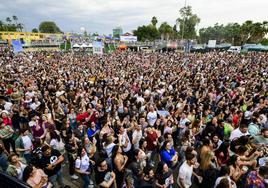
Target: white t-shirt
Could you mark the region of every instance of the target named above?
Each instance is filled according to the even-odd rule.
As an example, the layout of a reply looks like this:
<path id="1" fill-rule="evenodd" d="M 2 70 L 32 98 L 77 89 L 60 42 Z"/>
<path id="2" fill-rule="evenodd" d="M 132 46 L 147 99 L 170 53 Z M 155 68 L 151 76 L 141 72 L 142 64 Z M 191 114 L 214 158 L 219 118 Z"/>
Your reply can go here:
<path id="1" fill-rule="evenodd" d="M 13 104 L 9 102 L 5 102 L 4 107 L 4 109 L 10 112 L 11 108 Z"/>
<path id="2" fill-rule="evenodd" d="M 254 113 L 250 111 L 246 111 L 244 114 L 245 119 L 250 120 L 250 119 L 253 114 Z"/>
<path id="3" fill-rule="evenodd" d="M 122 147 L 122 148 L 124 152 L 128 152 L 131 148 L 131 143 L 128 136 L 126 132 L 126 129 L 124 133 L 122 136 L 122 138 L 121 142 L 123 146 L 128 138 L 128 144 L 126 148 L 124 147 Z"/>
<path id="4" fill-rule="evenodd" d="M 137 142 L 133 145 L 134 147 L 134 149 L 138 149 L 139 147 L 139 141 L 141 140 L 142 136 L 142 130 L 139 131 L 135 130 L 134 131 L 132 135 L 132 139 L 137 138 Z"/>
<path id="5" fill-rule="evenodd" d="M 42 104 L 38 101 L 36 104 L 35 102 L 30 105 L 30 108 L 33 110 L 35 110 Z"/>
<path id="6" fill-rule="evenodd" d="M 179 181 L 179 177 L 180 179 L 184 179 L 184 181 L 186 188 L 189 188 L 192 184 L 191 179 L 193 171 L 193 166 L 189 166 L 187 163 L 187 161 L 185 161 L 181 166 L 179 170 L 179 174 L 177 182 L 181 182 Z"/>
<path id="7" fill-rule="evenodd" d="M 184 134 L 187 128 L 186 125 L 187 122 L 189 122 L 191 121 L 187 118 L 183 118 L 185 119 L 180 119 L 179 125 L 181 126 L 180 134 L 182 134 L 180 135 Z"/>
<path id="8" fill-rule="evenodd" d="M 27 134 L 26 136 L 22 136 L 23 146 L 24 144 L 24 149 L 27 149 L 32 148 L 32 142 L 29 136 Z M 29 153 L 29 151 L 25 151 L 25 153 Z"/>
<path id="9" fill-rule="evenodd" d="M 110 143 L 110 144 L 104 147 L 105 150 L 109 158 L 110 157 L 111 157 L 113 147 L 117 144 L 113 143 Z"/>
<path id="10" fill-rule="evenodd" d="M 31 98 L 34 97 L 35 93 L 34 91 L 29 92 L 31 91 L 29 91 L 25 93 L 26 96 L 30 96 Z"/>
<path id="11" fill-rule="evenodd" d="M 240 138 L 238 137 L 249 135 L 249 133 L 248 132 L 244 133 L 241 132 L 239 128 L 236 129 L 232 131 L 229 139 L 232 141 L 233 140 L 236 138 Z"/>
<path id="12" fill-rule="evenodd" d="M 143 97 L 139 96 L 136 98 L 137 103 L 141 102 L 141 104 L 143 104 L 145 100 L 144 99 Z"/>
<path id="13" fill-rule="evenodd" d="M 23 172 L 26 166 L 26 165 L 20 162 L 18 163 L 20 163 L 20 167 L 18 168 L 17 166 L 16 169 L 18 175 L 18 179 L 22 180 L 23 178 Z"/>
<path id="14" fill-rule="evenodd" d="M 50 146 L 54 149 L 59 149 L 59 141 L 56 139 L 51 139 L 50 144 Z"/>
<path id="15" fill-rule="evenodd" d="M 86 172 L 88 169 L 90 164 L 89 163 L 89 157 L 86 155 L 84 155 L 81 159 L 79 158 L 76 159 L 75 164 L 75 168 L 79 169 L 81 172 Z"/>
<path id="16" fill-rule="evenodd" d="M 149 112 L 147 115 L 147 120 L 150 126 L 153 126 L 155 123 L 157 119 L 157 112 L 155 111 L 153 112 Z"/>

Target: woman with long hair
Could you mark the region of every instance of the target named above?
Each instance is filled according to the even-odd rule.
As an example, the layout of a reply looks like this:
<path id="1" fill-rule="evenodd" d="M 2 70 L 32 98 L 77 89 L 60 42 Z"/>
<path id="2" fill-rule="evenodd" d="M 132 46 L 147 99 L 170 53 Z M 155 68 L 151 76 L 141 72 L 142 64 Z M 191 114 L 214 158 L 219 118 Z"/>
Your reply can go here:
<path id="1" fill-rule="evenodd" d="M 146 166 L 147 162 L 150 157 L 150 154 L 148 153 L 147 146 L 147 142 L 143 137 L 139 142 L 139 146 L 141 154 L 141 166 L 144 168 Z"/>
<path id="2" fill-rule="evenodd" d="M 229 142 L 223 142 L 217 150 L 215 150 L 215 155 L 217 158 L 217 162 L 219 166 L 221 166 L 227 164 L 227 160 L 228 161 L 230 156 L 229 153 L 230 146 Z"/>
<path id="3" fill-rule="evenodd" d="M 72 179 L 78 179 L 78 176 L 75 175 L 75 161 L 77 157 L 77 153 L 78 147 L 76 140 L 74 136 L 74 134 L 68 134 L 66 139 L 65 146 L 65 151 L 66 149 L 69 165 L 69 173 Z"/>
<path id="4" fill-rule="evenodd" d="M 173 178 L 173 174 L 171 170 L 169 169 L 167 164 L 165 162 L 161 161 L 158 164 L 155 175 L 156 179 L 156 186 L 161 188 L 163 187 L 167 188 L 171 188 L 174 182 Z"/>
<path id="5" fill-rule="evenodd" d="M 70 122 L 70 125 L 72 129 L 76 129 L 77 127 L 76 112 L 75 114 L 74 108 L 71 108 L 70 112 L 71 113 L 67 114 L 67 118 Z"/>
<path id="6" fill-rule="evenodd" d="M 242 169 L 240 168 L 241 162 L 240 158 L 236 155 L 232 155 L 234 156 L 231 156 L 227 164 L 230 168 L 230 176 L 233 181 L 237 183 L 240 179 L 240 178 L 247 172 L 243 170 L 243 167 Z"/>
<path id="7" fill-rule="evenodd" d="M 200 170 L 202 174 L 203 180 L 201 186 L 204 187 L 213 187 L 215 181 L 217 176 L 218 171 L 217 168 L 217 159 L 214 154 L 213 152 L 206 152 L 203 157 L 201 161 L 200 168 Z"/>
<path id="8" fill-rule="evenodd" d="M 79 151 L 78 156 L 75 162 L 75 171 L 80 174 L 81 177 L 83 181 L 83 188 L 88 188 L 88 187 L 90 183 L 90 179 L 89 175 L 93 172 L 90 172 L 90 165 L 92 165 L 92 164 L 88 156 L 85 148 L 82 148 L 80 152 Z"/>
<path id="9" fill-rule="evenodd" d="M 127 156 L 122 154 L 122 149 L 119 145 L 115 145 L 113 148 L 112 153 L 112 161 L 114 169 L 114 171 L 116 175 L 116 183 L 118 187 L 122 187 L 124 178 L 125 170 L 125 166 L 128 160 L 128 158 Z"/>
<path id="10" fill-rule="evenodd" d="M 39 121 L 39 117 L 37 115 L 36 120 L 35 124 L 31 127 L 32 134 L 34 138 L 37 138 L 44 139 L 46 135 L 47 131 L 44 124 Z"/>
<path id="11" fill-rule="evenodd" d="M 104 135 L 105 135 L 109 136 L 114 134 L 114 131 L 111 127 L 111 123 L 109 120 L 108 123 L 107 121 L 101 129 L 100 132 L 100 139 L 103 140 Z"/>
<path id="12" fill-rule="evenodd" d="M 201 163 L 203 162 L 204 164 L 204 155 L 205 157 L 207 153 L 211 153 L 212 151 L 213 145 L 210 139 L 206 138 L 202 141 L 203 143 L 203 144 L 200 151 L 200 163 Z"/>

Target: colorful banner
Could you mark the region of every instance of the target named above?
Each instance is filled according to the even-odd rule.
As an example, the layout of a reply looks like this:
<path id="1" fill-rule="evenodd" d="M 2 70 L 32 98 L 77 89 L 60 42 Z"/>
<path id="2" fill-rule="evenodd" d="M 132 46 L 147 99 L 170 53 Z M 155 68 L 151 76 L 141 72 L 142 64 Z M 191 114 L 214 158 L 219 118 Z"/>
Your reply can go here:
<path id="1" fill-rule="evenodd" d="M 23 50 L 22 45 L 20 41 L 21 40 L 12 40 L 12 46 L 14 50 L 15 53 L 22 52 Z"/>

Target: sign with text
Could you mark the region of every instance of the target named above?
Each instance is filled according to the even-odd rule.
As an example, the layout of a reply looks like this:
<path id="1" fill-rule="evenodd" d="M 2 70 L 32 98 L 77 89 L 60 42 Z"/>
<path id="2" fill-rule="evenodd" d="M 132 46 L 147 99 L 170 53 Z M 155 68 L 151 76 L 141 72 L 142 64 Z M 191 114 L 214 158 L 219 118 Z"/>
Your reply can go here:
<path id="1" fill-rule="evenodd" d="M 103 54 L 103 45 L 101 41 L 94 41 L 92 44 L 93 50 L 93 54 Z"/>
<path id="2" fill-rule="evenodd" d="M 210 48 L 215 48 L 216 46 L 216 40 L 209 40 L 208 43 L 207 47 Z"/>
<path id="3" fill-rule="evenodd" d="M 120 36 L 120 41 L 125 42 L 137 42 L 137 36 Z"/>

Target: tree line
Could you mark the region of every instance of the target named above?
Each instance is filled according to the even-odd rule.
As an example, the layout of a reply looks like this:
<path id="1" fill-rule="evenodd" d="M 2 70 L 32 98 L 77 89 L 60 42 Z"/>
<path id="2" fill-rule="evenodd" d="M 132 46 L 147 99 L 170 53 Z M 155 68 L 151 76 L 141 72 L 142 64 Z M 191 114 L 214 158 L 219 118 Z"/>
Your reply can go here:
<path id="1" fill-rule="evenodd" d="M 200 22 L 200 18 L 195 14 L 193 14 L 191 6 L 187 6 L 180 9 L 180 15 L 176 22 L 173 26 L 169 25 L 167 22 L 163 22 L 157 29 L 156 25 L 158 22 L 156 17 L 153 17 L 150 24 L 146 25 L 140 26 L 132 32 L 137 36 L 139 41 L 152 41 L 158 39 L 170 40 L 171 39 L 185 39 L 196 40 L 200 43 L 206 43 L 210 40 L 217 40 L 218 43 L 230 43 L 234 45 L 242 45 L 246 43 L 260 43 L 268 45 L 268 39 L 265 39 L 265 36 L 268 32 L 268 21 L 259 22 L 255 22 L 248 20 L 241 24 L 235 23 L 229 23 L 225 25 L 216 23 L 216 25 L 205 28 L 201 28 L 199 31 L 199 35 L 197 35 L 196 27 Z"/>
<path id="2" fill-rule="evenodd" d="M 24 27 L 23 24 L 18 22 L 18 17 L 14 15 L 10 17 L 8 17 L 3 21 L 4 20 L 0 20 L 0 31 L 22 31 Z"/>
<path id="3" fill-rule="evenodd" d="M 19 31 L 17 32 L 22 32 L 24 28 L 24 26 L 23 24 L 18 22 L 18 17 L 14 15 L 10 17 L 8 17 L 3 21 L 4 20 L 0 20 L 0 31 L 9 31 L 14 32 Z M 44 21 L 40 23 L 38 29 L 33 27 L 32 32 L 38 33 L 36 32 L 47 33 L 62 33 L 62 32 L 58 26 L 57 26 L 55 22 L 51 21 Z"/>
<path id="4" fill-rule="evenodd" d="M 241 24 L 241 25 L 237 23 L 230 23 L 226 25 L 222 25 L 216 24 L 212 27 L 203 28 L 199 30 L 199 39 L 200 43 L 205 43 L 210 39 L 214 39 L 221 43 L 230 43 L 236 45 L 242 45 L 246 43 L 259 43 L 268 44 L 266 39 L 264 38 L 265 36 L 268 32 L 268 23 L 267 21 L 259 22 L 255 22 L 248 20 Z"/>
<path id="5" fill-rule="evenodd" d="M 166 22 L 161 23 L 159 27 L 157 27 L 158 21 L 156 17 L 152 17 L 151 22 L 147 25 L 138 26 L 136 30 L 133 31 L 133 34 L 138 37 L 138 41 L 153 41 L 157 39 L 167 40 L 184 39 L 196 40 L 200 43 L 206 43 L 210 40 L 217 40 L 218 43 L 230 43 L 234 45 L 242 45 L 246 43 L 260 43 L 268 45 L 268 39 L 265 39 L 265 36 L 268 32 L 268 21 L 258 22 L 254 22 L 250 20 L 246 21 L 242 24 L 236 23 L 229 23 L 225 25 L 216 23 L 214 26 L 203 28 L 200 29 L 198 35 L 196 27 L 200 22 L 200 18 L 192 12 L 192 6 L 187 6 L 182 8 L 181 8 L 179 12 L 180 14 L 174 25 L 170 25 Z M 6 18 L 5 21 L 0 20 L 0 31 L 22 31 L 24 27 L 23 24 L 18 22 L 18 17 L 14 15 Z M 32 32 L 53 33 L 63 33 L 54 21 L 44 21 L 39 24 L 38 30 L 37 28 L 33 28 Z"/>

